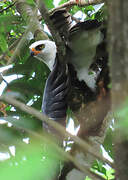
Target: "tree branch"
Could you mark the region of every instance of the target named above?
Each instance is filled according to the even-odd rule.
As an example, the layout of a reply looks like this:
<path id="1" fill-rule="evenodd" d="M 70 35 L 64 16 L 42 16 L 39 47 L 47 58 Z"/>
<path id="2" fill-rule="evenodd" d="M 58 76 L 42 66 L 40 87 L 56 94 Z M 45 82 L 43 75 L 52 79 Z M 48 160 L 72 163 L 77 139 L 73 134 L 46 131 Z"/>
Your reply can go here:
<path id="1" fill-rule="evenodd" d="M 27 36 L 29 32 L 35 33 L 34 32 L 38 31 L 37 39 L 48 39 L 48 36 L 44 32 L 42 27 L 36 16 L 36 14 L 34 10 L 23 0 L 19 0 L 19 1 L 14 0 L 14 2 L 16 6 L 17 11 L 19 12 L 26 21 L 28 25 L 28 26 L 23 36 L 20 40 L 17 46 L 16 47 L 16 48 L 12 56 L 8 62 L 7 65 L 8 65 L 14 62 L 15 61 L 17 56 L 20 55 L 20 52 L 22 48 L 27 41 Z M 4 52 L 3 55 L 0 56 L 0 61 L 4 56 Z M 4 72 L 3 75 L 5 75 L 8 70 Z"/>
<path id="2" fill-rule="evenodd" d="M 8 10 L 10 8 L 14 6 L 16 2 L 15 2 L 11 4 L 7 7 L 1 10 L 0 9 L 0 13 L 4 13 L 3 12 Z"/>
<path id="3" fill-rule="evenodd" d="M 127 38 L 128 32 L 128 26 L 127 22 L 128 16 L 128 1 L 116 0 L 112 0 L 114 1 L 108 1 L 109 21 L 108 20 L 109 43 L 108 45 L 109 49 L 110 71 L 112 82 L 112 87 L 111 91 L 112 99 L 112 109 L 114 113 L 116 109 L 116 111 L 114 119 L 115 124 L 113 144 L 114 144 L 114 155 L 115 163 L 116 179 L 120 179 L 123 180 L 128 179 L 128 174 L 127 170 L 128 164 L 128 136 L 127 125 L 128 109 L 127 111 L 128 103 L 127 99 L 128 97 L 128 46 L 128 42 Z"/>
<path id="4" fill-rule="evenodd" d="M 5 57 L 9 51 L 15 48 L 19 42 L 21 38 L 22 37 L 19 38 L 12 43 L 8 49 L 4 52 L 2 53 L 4 54 L 0 55 L 0 61 L 2 61 Z M 10 64 L 9 63 L 9 60 L 8 63 L 6 65 Z"/>
<path id="5" fill-rule="evenodd" d="M 48 37 L 44 31 L 43 30 L 42 26 L 39 22 L 37 16 L 37 12 L 36 14 L 37 9 L 36 8 L 32 9 L 31 6 L 28 5 L 25 0 L 18 0 L 20 1 L 16 2 L 16 8 L 17 10 L 25 20 L 28 25 L 31 23 L 32 27 L 33 28 L 29 30 L 33 33 L 37 30 L 38 30 L 38 34 L 40 35 L 40 39 L 48 39 Z"/>
<path id="6" fill-rule="evenodd" d="M 65 44 L 60 35 L 58 31 L 53 24 L 49 16 L 49 13 L 46 7 L 45 6 L 45 5 L 42 0 L 39 0 L 37 1 L 38 7 L 42 16 L 45 21 L 45 22 L 47 25 L 50 31 L 57 46 L 57 48 L 58 56 L 60 57 L 59 60 L 62 61 L 63 61 L 64 55 L 65 57 L 66 51 Z"/>
<path id="7" fill-rule="evenodd" d="M 27 40 L 27 36 L 30 31 L 33 33 L 38 30 L 38 34 L 39 34 L 41 39 L 48 39 L 48 37 L 44 32 L 42 27 L 39 22 L 37 16 L 36 18 L 36 14 L 35 11 L 31 9 L 31 7 L 27 4 L 26 4 L 24 0 L 21 0 L 13 2 L 16 4 L 16 8 L 17 10 L 23 17 L 27 22 L 28 26 L 23 36 L 17 46 L 13 54 L 13 55 L 10 60 L 9 63 L 10 64 L 15 61 L 16 57 L 20 54 L 21 48 L 23 47 Z"/>
<path id="8" fill-rule="evenodd" d="M 0 95 L 0 100 L 4 101 L 15 106 L 21 110 L 36 117 L 37 118 L 42 121 L 44 121 L 50 126 L 51 126 L 61 134 L 65 137 L 67 138 L 70 137 L 76 144 L 80 146 L 80 148 L 84 150 L 84 151 L 89 153 L 96 158 L 97 158 L 102 161 L 107 163 L 108 164 L 112 167 L 113 167 L 113 163 L 112 163 L 108 160 L 107 159 L 102 157 L 101 155 L 96 153 L 89 144 L 85 141 L 84 141 L 78 137 L 71 134 L 65 130 L 65 128 L 56 122 L 52 120 L 47 118 L 48 117 L 39 112 L 35 109 L 24 104 L 9 96 L 3 95 L 1 97 Z"/>
<path id="9" fill-rule="evenodd" d="M 106 1 L 104 0 L 69 0 L 69 1 L 57 7 L 50 10 L 49 13 L 52 13 L 57 10 L 64 8 L 71 8 L 71 7 L 76 5 L 81 7 L 82 6 L 96 5 L 97 4 L 103 3 Z"/>
<path id="10" fill-rule="evenodd" d="M 64 151 L 61 147 L 59 147 L 52 139 L 51 141 L 51 137 L 48 137 L 47 133 L 46 136 L 43 132 L 43 135 L 40 134 L 27 129 L 24 129 L 25 131 L 29 133 L 33 136 L 44 141 L 45 142 L 47 143 L 45 144 L 50 144 L 57 152 L 58 153 L 62 156 L 59 157 L 63 157 L 64 161 L 69 161 L 73 163 L 75 167 L 85 174 L 86 176 L 86 174 L 92 178 L 94 179 L 92 180 L 104 180 L 106 179 L 100 176 L 101 175 L 96 174 L 90 170 L 90 169 L 86 164 L 82 165 L 83 164 L 79 163 L 77 159 L 69 153 Z"/>

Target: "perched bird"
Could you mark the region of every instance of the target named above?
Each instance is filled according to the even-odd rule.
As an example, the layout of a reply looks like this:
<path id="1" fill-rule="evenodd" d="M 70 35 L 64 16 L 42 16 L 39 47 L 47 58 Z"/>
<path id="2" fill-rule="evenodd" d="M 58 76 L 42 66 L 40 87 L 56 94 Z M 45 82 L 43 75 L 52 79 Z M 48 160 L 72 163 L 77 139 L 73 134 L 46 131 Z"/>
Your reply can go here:
<path id="1" fill-rule="evenodd" d="M 96 50 L 97 46 L 101 43 L 103 39 L 103 35 L 99 29 L 98 27 L 102 24 L 97 22 L 99 21 L 93 20 L 92 21 L 88 21 L 81 23 L 78 24 L 71 29 L 69 36 L 68 46 L 71 50 L 69 59 L 69 63 L 73 65 L 77 73 L 78 79 L 81 80 L 79 81 L 84 80 L 89 87 L 90 87 L 92 91 L 95 91 L 96 86 L 96 82 L 97 76 L 95 72 L 89 73 L 91 71 L 90 67 L 94 60 L 96 54 Z M 31 54 L 32 55 L 38 59 L 46 63 L 50 70 L 52 71 L 55 62 L 57 50 L 56 45 L 53 41 L 47 40 L 41 40 L 34 43 L 30 46 Z M 73 30 L 77 30 L 78 31 L 73 32 Z"/>
<path id="2" fill-rule="evenodd" d="M 67 64 L 60 64 L 57 54 L 57 49 L 56 45 L 53 41 L 47 40 L 42 40 L 34 42 L 30 47 L 31 55 L 43 62 L 48 66 L 51 71 L 46 84 L 43 101 L 43 112 L 53 119 L 59 118 L 63 119 L 66 115 L 67 101 L 67 96 L 70 88 L 69 75 L 70 75 L 71 86 L 79 93 L 78 88 L 82 93 L 85 100 L 88 94 L 84 91 L 89 91 L 95 94 L 97 87 L 97 81 L 101 73 L 103 68 L 103 64 L 106 63 L 108 56 L 106 49 L 106 45 L 105 32 L 102 27 L 102 23 L 95 20 L 89 20 L 72 25 L 70 15 L 64 16 L 65 10 L 60 11 L 54 13 L 51 17 L 55 24 L 56 28 L 59 28 L 61 37 L 62 37 L 68 50 L 66 56 L 68 60 L 66 60 Z"/>

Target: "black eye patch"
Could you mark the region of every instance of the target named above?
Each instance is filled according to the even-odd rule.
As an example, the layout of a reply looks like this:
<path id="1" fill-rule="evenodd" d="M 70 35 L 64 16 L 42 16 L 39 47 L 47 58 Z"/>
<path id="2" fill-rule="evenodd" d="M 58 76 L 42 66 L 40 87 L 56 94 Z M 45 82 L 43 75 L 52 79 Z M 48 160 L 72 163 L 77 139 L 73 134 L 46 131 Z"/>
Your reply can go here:
<path id="1" fill-rule="evenodd" d="M 35 49 L 38 51 L 42 51 L 40 50 L 44 49 L 45 45 L 44 44 L 40 44 L 42 45 L 38 45 Z"/>

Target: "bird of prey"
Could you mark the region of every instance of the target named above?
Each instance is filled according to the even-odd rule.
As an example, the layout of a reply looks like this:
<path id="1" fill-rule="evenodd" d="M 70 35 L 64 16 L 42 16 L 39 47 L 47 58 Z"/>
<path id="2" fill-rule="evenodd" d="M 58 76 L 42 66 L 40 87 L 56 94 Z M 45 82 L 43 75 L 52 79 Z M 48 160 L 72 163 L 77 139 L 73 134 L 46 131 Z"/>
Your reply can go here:
<path id="1" fill-rule="evenodd" d="M 106 39 L 105 30 L 102 26 L 102 23 L 95 20 L 89 20 L 72 25 L 72 21 L 69 13 L 65 10 L 61 10 L 56 12 L 51 15 L 51 19 L 56 27 L 59 31 L 62 38 L 65 42 L 65 45 L 67 49 L 66 60 L 67 63 L 60 63 L 57 53 L 57 49 L 56 45 L 53 41 L 49 40 L 43 40 L 37 41 L 30 45 L 31 55 L 43 62 L 48 66 L 51 71 L 46 83 L 43 99 L 43 103 L 42 108 L 43 112 L 51 118 L 55 119 L 61 119 L 65 118 L 66 114 L 67 105 L 73 103 L 70 103 L 67 97 L 69 92 L 71 88 L 77 91 L 77 97 L 82 91 L 82 95 L 85 100 L 88 99 L 88 92 L 91 97 L 93 93 L 96 94 L 97 88 L 97 82 L 104 68 L 104 66 L 107 62 L 108 54 L 106 50 Z"/>

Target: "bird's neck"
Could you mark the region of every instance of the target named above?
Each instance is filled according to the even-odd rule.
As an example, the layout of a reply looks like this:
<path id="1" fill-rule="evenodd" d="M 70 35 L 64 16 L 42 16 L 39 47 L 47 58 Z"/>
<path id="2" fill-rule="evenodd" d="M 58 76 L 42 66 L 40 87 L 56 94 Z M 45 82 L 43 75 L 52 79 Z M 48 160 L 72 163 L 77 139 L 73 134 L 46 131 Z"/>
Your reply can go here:
<path id="1" fill-rule="evenodd" d="M 51 71 L 52 71 L 54 63 L 55 63 L 56 53 L 56 46 L 52 46 L 51 49 L 49 46 L 50 50 L 50 54 L 48 50 L 48 53 L 47 51 L 43 53 L 43 57 L 42 58 L 44 62 L 48 67 L 50 70 Z"/>
<path id="2" fill-rule="evenodd" d="M 55 57 L 51 59 L 49 59 L 46 63 L 46 64 L 50 70 L 51 72 L 53 70 L 53 66 L 55 62 Z"/>

